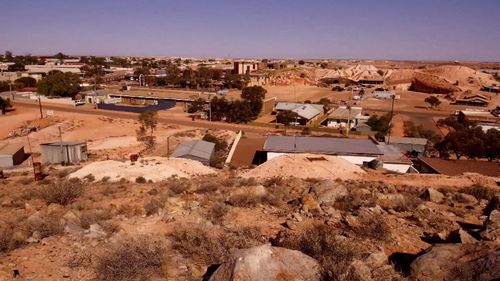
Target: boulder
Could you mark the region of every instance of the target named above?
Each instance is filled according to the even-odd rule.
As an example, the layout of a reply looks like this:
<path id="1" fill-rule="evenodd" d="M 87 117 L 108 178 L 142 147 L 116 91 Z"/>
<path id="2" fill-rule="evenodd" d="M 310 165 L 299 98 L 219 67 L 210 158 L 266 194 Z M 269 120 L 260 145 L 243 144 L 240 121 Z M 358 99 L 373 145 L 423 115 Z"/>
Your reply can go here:
<path id="1" fill-rule="evenodd" d="M 480 236 L 486 240 L 500 242 L 500 211 L 497 210 L 493 210 L 490 214 L 485 224 L 485 231 Z"/>
<path id="2" fill-rule="evenodd" d="M 439 203 L 443 200 L 444 196 L 442 193 L 432 188 L 427 188 L 421 195 L 420 197 L 425 200 L 435 203 Z"/>
<path id="3" fill-rule="evenodd" d="M 264 245 L 255 247 L 236 251 L 228 261 L 220 266 L 209 279 L 209 281 L 276 281 L 280 280 L 299 281 L 320 281 L 320 266 L 314 259 L 298 251 Z"/>
<path id="4" fill-rule="evenodd" d="M 456 200 L 457 201 L 461 203 L 469 204 L 473 205 L 478 204 L 478 200 L 473 196 L 469 194 L 462 193 L 458 193 L 454 195 Z"/>
<path id="5" fill-rule="evenodd" d="M 489 242 L 477 242 L 479 243 L 461 244 L 438 244 L 431 247 L 413 261 L 410 266 L 410 279 L 417 281 L 428 281 L 439 280 L 443 281 L 462 280 L 468 280 L 487 281 L 494 280 L 500 276 L 500 245 Z"/>
<path id="6" fill-rule="evenodd" d="M 337 199 L 348 195 L 348 192 L 345 186 L 338 184 L 331 180 L 323 180 L 314 185 L 311 189 L 311 193 L 312 193 L 316 200 L 320 205 L 331 204 L 335 203 Z"/>
<path id="7" fill-rule="evenodd" d="M 311 195 L 312 194 L 307 194 L 301 198 L 302 208 L 301 206 L 301 211 L 305 213 L 321 213 L 321 208 L 319 204 Z"/>

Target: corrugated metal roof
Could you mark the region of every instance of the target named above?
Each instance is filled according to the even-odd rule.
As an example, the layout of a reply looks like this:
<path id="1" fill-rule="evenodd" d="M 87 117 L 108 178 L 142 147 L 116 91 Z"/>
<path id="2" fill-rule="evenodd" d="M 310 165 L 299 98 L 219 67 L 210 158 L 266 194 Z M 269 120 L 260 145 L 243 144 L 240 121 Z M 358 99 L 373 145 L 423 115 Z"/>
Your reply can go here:
<path id="1" fill-rule="evenodd" d="M 399 148 L 396 147 L 392 145 L 388 145 L 383 143 L 376 145 L 383 154 L 381 158 L 384 163 L 395 164 L 412 164 L 411 160 L 403 154 L 400 152 Z"/>
<path id="2" fill-rule="evenodd" d="M 351 118 L 349 119 L 354 119 L 356 116 L 361 114 L 362 109 L 358 107 L 354 107 L 350 110 L 345 107 L 339 107 L 329 114 L 328 118 L 337 119 L 346 119 Z"/>
<path id="3" fill-rule="evenodd" d="M 4 144 L 0 144 L 0 155 L 3 156 L 11 156 L 13 155 L 21 149 L 25 148 L 24 147 L 23 145 L 17 144 L 11 144 L 8 143 Z"/>
<path id="4" fill-rule="evenodd" d="M 62 141 L 64 142 L 60 142 L 44 143 L 39 145 L 43 146 L 41 145 L 52 146 L 59 146 L 61 145 L 66 146 L 70 146 L 77 145 L 86 144 L 85 142 L 77 141 Z"/>
<path id="5" fill-rule="evenodd" d="M 176 149 L 171 156 L 174 157 L 182 157 L 188 155 L 196 156 L 203 159 L 210 160 L 210 159 L 216 145 L 213 143 L 201 140 L 194 140 L 179 144 Z"/>
<path id="6" fill-rule="evenodd" d="M 320 114 L 323 110 L 323 105 L 317 104 L 307 104 L 293 103 L 289 103 L 279 102 L 276 106 L 276 110 L 289 110 L 295 112 L 301 117 L 309 120 Z"/>
<path id="7" fill-rule="evenodd" d="M 426 138 L 419 138 L 401 137 L 391 137 L 390 141 L 391 143 L 404 144 L 424 145 L 426 145 L 428 141 Z M 386 142 L 388 139 L 388 137 L 386 137 Z"/>
<path id="8" fill-rule="evenodd" d="M 311 137 L 277 136 L 269 136 L 264 145 L 264 151 L 272 152 L 303 153 L 318 153 L 334 155 L 381 155 L 383 154 L 377 147 L 375 143 L 370 140 L 364 139 L 329 138 L 327 137 Z"/>

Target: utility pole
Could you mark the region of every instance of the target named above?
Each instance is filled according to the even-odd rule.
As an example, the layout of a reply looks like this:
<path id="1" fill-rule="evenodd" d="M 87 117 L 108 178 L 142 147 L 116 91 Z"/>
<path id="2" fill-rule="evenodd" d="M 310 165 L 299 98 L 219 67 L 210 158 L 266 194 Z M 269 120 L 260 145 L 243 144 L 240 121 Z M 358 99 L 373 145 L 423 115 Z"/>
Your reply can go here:
<path id="1" fill-rule="evenodd" d="M 43 114 L 41 101 L 41 97 L 39 93 L 38 94 L 38 99 L 40 114 L 40 118 L 43 119 Z"/>
<path id="2" fill-rule="evenodd" d="M 390 144 L 391 136 L 391 132 L 392 122 L 394 106 L 395 98 L 395 94 L 394 94 L 390 97 L 392 97 L 391 112 L 390 113 L 389 126 L 388 139 L 387 144 Z"/>
<path id="3" fill-rule="evenodd" d="M 62 135 L 61 128 L 62 127 L 58 126 L 59 136 L 60 144 L 61 160 L 61 164 L 65 163 L 64 162 L 64 153 L 63 146 Z"/>

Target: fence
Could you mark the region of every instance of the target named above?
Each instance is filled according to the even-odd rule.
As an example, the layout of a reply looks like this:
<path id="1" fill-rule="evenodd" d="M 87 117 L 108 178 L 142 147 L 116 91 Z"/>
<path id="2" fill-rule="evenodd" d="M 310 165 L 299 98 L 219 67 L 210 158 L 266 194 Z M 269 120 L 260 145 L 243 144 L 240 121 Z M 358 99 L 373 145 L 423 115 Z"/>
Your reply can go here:
<path id="1" fill-rule="evenodd" d="M 139 107 L 127 106 L 111 104 L 97 104 L 97 108 L 100 109 L 106 110 L 121 111 L 135 113 L 139 113 L 147 111 L 151 111 L 166 110 L 175 107 L 176 103 L 175 101 L 167 101 L 160 103 L 157 105 L 148 106 L 144 107 Z"/>

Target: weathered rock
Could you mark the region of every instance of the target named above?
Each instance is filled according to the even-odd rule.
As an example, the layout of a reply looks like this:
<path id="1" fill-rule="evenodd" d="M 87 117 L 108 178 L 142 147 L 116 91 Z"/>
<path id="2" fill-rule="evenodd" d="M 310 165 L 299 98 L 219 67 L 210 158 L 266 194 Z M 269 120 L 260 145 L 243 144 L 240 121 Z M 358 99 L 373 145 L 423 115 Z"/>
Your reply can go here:
<path id="1" fill-rule="evenodd" d="M 86 232 L 85 236 L 86 238 L 95 239 L 105 237 L 107 234 L 102 228 L 99 224 L 91 224 L 89 228 Z"/>
<path id="2" fill-rule="evenodd" d="M 481 237 L 487 240 L 493 241 L 500 242 L 500 211 L 496 210 L 493 210 L 490 214 L 485 224 L 486 227 L 485 231 L 481 234 Z"/>
<path id="3" fill-rule="evenodd" d="M 473 196 L 469 194 L 462 193 L 458 193 L 454 195 L 456 196 L 455 197 L 456 201 L 461 202 L 459 203 L 471 204 L 473 205 L 478 204 L 478 200 Z"/>
<path id="4" fill-rule="evenodd" d="M 448 241 L 452 243 L 473 243 L 478 242 L 475 238 L 470 235 L 469 233 L 462 229 L 460 229 L 450 233 L 447 240 Z"/>
<path id="5" fill-rule="evenodd" d="M 312 187 L 311 192 L 314 196 L 316 200 L 320 205 L 333 204 L 339 198 L 346 196 L 348 192 L 345 186 L 338 184 L 331 180 L 323 180 L 316 184 Z"/>
<path id="6" fill-rule="evenodd" d="M 432 188 L 428 188 L 422 193 L 420 197 L 425 200 L 430 201 L 434 203 L 439 203 L 443 200 L 444 196 L 442 193 Z"/>
<path id="7" fill-rule="evenodd" d="M 366 258 L 365 263 L 372 268 L 377 268 L 387 264 L 388 258 L 388 256 L 382 251 L 378 251 L 380 252 L 374 252 L 372 253 Z"/>
<path id="8" fill-rule="evenodd" d="M 209 279 L 211 281 L 276 281 L 280 280 L 301 281 L 311 281 L 320 280 L 320 268 L 317 262 L 312 258 L 298 251 L 266 245 L 236 251 L 228 262 L 221 265 Z"/>
<path id="9" fill-rule="evenodd" d="M 373 280 L 370 268 L 363 262 L 359 260 L 354 260 L 351 264 L 351 270 L 352 268 L 354 274 L 357 278 L 357 280 L 364 281 L 369 281 Z"/>
<path id="10" fill-rule="evenodd" d="M 438 244 L 433 246 L 420 256 L 413 261 L 410 266 L 411 271 L 410 276 L 413 280 L 420 281 L 443 280 L 441 281 L 462 280 L 468 280 L 489 281 L 499 277 L 500 273 L 500 245 L 489 242 L 478 242 L 480 243 L 462 244 Z"/>

